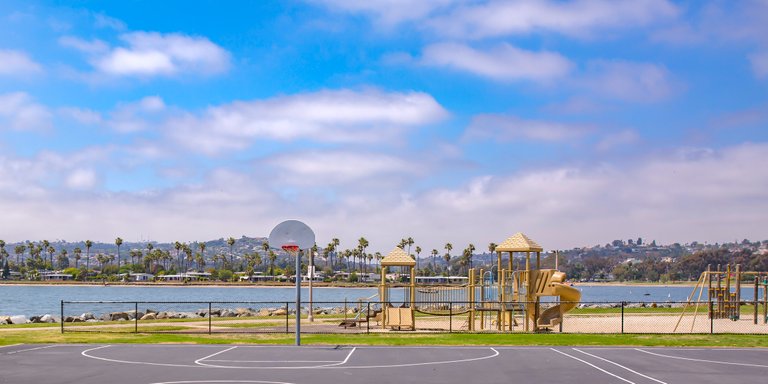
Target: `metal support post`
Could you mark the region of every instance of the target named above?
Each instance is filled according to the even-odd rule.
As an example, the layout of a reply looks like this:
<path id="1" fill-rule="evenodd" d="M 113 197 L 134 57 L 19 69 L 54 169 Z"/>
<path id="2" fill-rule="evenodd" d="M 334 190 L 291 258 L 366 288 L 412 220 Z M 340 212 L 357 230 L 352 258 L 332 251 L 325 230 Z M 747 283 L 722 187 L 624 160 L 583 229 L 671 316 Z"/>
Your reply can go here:
<path id="1" fill-rule="evenodd" d="M 64 331 L 64 302 L 62 299 L 60 302 L 60 331 L 63 335 Z"/>
<path id="2" fill-rule="evenodd" d="M 139 318 L 138 313 L 138 302 L 134 302 L 134 333 L 138 333 L 138 322 Z"/>
<path id="3" fill-rule="evenodd" d="M 212 332 L 212 303 L 210 302 L 208 302 L 208 334 L 210 335 Z"/>
<path id="4" fill-rule="evenodd" d="M 301 256 L 302 252 L 300 249 L 295 256 L 295 269 L 296 301 L 296 305 L 295 309 L 296 313 L 295 334 L 295 345 L 300 347 L 301 343 L 300 339 L 301 313 L 301 278 L 300 274 L 301 270 Z"/>
<path id="5" fill-rule="evenodd" d="M 625 303 L 623 300 L 621 303 L 621 334 L 624 334 L 624 321 Z"/>
<path id="6" fill-rule="evenodd" d="M 286 334 L 289 333 L 289 304 L 287 301 L 285 304 L 285 332 Z"/>

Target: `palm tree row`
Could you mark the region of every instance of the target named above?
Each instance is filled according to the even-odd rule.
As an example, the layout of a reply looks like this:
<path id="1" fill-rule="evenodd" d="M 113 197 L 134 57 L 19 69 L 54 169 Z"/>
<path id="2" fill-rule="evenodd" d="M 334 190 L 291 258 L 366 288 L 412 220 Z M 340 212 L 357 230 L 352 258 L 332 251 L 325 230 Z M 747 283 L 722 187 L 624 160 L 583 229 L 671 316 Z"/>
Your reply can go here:
<path id="1" fill-rule="evenodd" d="M 228 255 L 219 253 L 206 257 L 206 243 L 200 242 L 187 243 L 173 242 L 171 248 L 166 250 L 156 249 L 153 243 L 147 243 L 146 249 L 131 249 L 128 253 L 129 259 L 123 260 L 121 252 L 123 240 L 118 236 L 114 242 L 117 252 L 115 256 L 100 252 L 95 256 L 100 272 L 111 266 L 116 274 L 123 271 L 132 272 L 182 272 L 191 270 L 202 271 L 208 266 L 207 261 L 212 261 L 212 271 L 225 270 L 238 270 L 253 274 L 261 267 L 270 275 L 275 276 L 277 255 L 265 240 L 256 252 L 242 254 L 236 258 L 234 248 L 237 241 L 232 236 L 224 240 L 229 249 Z M 14 247 L 15 263 L 10 263 L 10 258 L 4 241 L 0 240 L 0 269 L 6 264 L 12 264 L 18 271 L 22 266 L 31 269 L 64 269 L 71 266 L 70 256 L 74 259 L 74 269 L 81 269 L 81 260 L 85 256 L 85 271 L 91 271 L 91 252 L 95 242 L 90 240 L 84 241 L 85 255 L 80 247 L 76 247 L 69 252 L 63 248 L 57 252 L 56 247 L 47 240 L 19 244 Z M 364 237 L 360 237 L 355 247 L 350 249 L 341 249 L 339 238 L 334 238 L 323 248 L 321 253 L 311 252 L 312 257 L 317 254 L 323 255 L 325 269 L 331 272 L 340 270 L 363 273 L 379 270 L 378 264 L 382 258 L 381 252 L 370 253 L 366 251 L 371 243 Z M 399 240 L 398 245 L 416 260 L 417 268 L 421 274 L 436 274 L 443 268 L 444 272 L 464 272 L 473 267 L 473 258 L 476 247 L 470 243 L 455 260 L 452 256 L 453 246 L 450 242 L 444 245 L 444 267 L 438 267 L 437 261 L 440 253 L 437 249 L 430 250 L 431 257 L 424 270 L 420 264 L 420 255 L 423 251 L 411 236 Z M 495 249 L 496 244 L 490 243 L 488 249 L 492 254 Z M 454 263 L 461 269 L 455 271 L 451 270 Z M 112 265 L 116 259 L 116 266 Z"/>

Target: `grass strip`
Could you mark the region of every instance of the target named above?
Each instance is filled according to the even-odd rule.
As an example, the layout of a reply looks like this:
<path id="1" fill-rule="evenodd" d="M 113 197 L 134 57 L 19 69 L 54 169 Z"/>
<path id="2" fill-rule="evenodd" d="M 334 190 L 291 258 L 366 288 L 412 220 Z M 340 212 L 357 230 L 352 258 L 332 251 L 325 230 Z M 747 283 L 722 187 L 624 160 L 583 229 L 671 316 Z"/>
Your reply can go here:
<path id="1" fill-rule="evenodd" d="M 674 346 L 743 347 L 768 347 L 768 338 L 760 335 L 742 335 L 730 334 L 708 335 L 642 335 L 590 334 L 310 334 L 301 336 L 304 345 L 370 345 L 397 346 L 420 345 L 451 346 L 493 345 L 504 346 Z M 293 344 L 294 340 L 292 334 L 216 334 L 212 335 L 196 334 L 158 334 L 62 333 L 53 329 L 42 329 L 37 331 L 21 330 L 3 330 L 0 345 L 48 343 L 151 344 L 174 343 L 197 344 Z"/>

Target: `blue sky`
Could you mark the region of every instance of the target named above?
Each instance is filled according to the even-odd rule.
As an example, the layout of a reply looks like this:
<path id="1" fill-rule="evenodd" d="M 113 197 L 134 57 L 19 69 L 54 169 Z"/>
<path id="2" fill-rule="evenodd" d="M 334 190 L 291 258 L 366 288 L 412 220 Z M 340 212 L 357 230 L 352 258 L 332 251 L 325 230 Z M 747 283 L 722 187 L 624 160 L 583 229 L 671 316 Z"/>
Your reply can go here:
<path id="1" fill-rule="evenodd" d="M 522 230 L 548 248 L 567 248 L 638 237 L 665 242 L 764 239 L 768 182 L 768 1 L 679 1 L 653 0 L 499 1 L 299 0 L 225 2 L 76 1 L 70 2 L 5 1 L 0 6 L 0 229 L 4 241 L 59 239 L 193 241 L 240 235 L 265 236 L 274 225 L 286 218 L 301 218 L 316 230 L 320 244 L 338 236 L 347 247 L 364 235 L 375 250 L 386 251 L 407 235 L 428 251 L 451 241 L 458 250 L 471 242 L 480 248 Z"/>

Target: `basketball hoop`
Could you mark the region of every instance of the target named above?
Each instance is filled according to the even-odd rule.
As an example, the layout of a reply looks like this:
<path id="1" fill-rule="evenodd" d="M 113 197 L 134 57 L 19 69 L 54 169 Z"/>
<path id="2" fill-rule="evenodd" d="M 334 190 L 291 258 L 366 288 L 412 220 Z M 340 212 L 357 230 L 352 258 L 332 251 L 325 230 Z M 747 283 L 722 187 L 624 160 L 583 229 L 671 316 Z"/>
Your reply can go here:
<path id="1" fill-rule="evenodd" d="M 296 307 L 295 308 L 296 319 L 295 326 L 295 336 L 296 346 L 300 345 L 301 303 L 301 263 L 300 250 L 308 250 L 315 245 L 315 233 L 305 224 L 296 220 L 287 220 L 277 225 L 271 232 L 268 239 L 269 244 L 280 244 L 281 248 L 295 258 Z M 310 279 L 309 300 L 309 320 L 312 321 L 312 286 Z"/>

